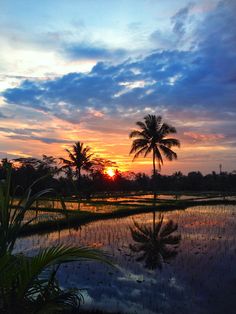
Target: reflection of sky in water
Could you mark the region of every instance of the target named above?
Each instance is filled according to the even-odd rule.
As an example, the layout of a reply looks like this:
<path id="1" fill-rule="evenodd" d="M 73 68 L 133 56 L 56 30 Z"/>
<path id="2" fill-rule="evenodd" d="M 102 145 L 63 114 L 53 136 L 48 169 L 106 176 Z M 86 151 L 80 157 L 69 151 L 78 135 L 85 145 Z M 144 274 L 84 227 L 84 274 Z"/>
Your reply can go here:
<path id="1" fill-rule="evenodd" d="M 107 213 L 115 211 L 118 209 L 132 209 L 133 206 L 137 207 L 144 206 L 153 206 L 153 194 L 145 194 L 143 195 L 132 195 L 128 197 L 118 197 L 98 198 L 94 198 L 89 201 L 79 201 L 79 202 L 75 200 L 71 201 L 65 201 L 65 205 L 68 210 L 77 210 L 102 213 Z M 180 200 L 193 200 L 197 201 L 212 200 L 222 200 L 224 197 L 216 197 L 209 195 L 206 197 L 201 195 L 163 194 L 159 194 L 157 197 L 159 201 L 165 201 L 177 199 Z M 62 205 L 60 201 L 56 200 L 41 200 L 34 203 L 34 207 L 41 208 L 52 209 L 50 208 L 58 209 L 62 209 Z M 227 196 L 226 199 L 229 200 L 236 200 L 236 196 Z M 45 212 L 43 215 L 41 212 L 41 221 L 45 220 Z M 15 206 L 19 200 L 15 200 L 14 202 Z M 55 219 L 55 213 L 54 216 Z"/>
<path id="2" fill-rule="evenodd" d="M 76 287 L 84 289 L 85 301 L 85 307 L 95 307 L 110 310 L 116 310 L 131 313 L 173 313 L 214 314 L 223 313 L 228 314 L 235 313 L 236 297 L 236 225 L 235 206 L 216 206 L 194 207 L 184 211 L 173 211 L 165 214 L 165 220 L 170 218 L 179 224 L 179 231 L 182 237 L 178 256 L 168 264 L 165 265 L 163 271 L 156 270 L 152 271 L 145 269 L 141 263 L 135 261 L 135 257 L 129 248 L 129 244 L 133 243 L 129 227 L 133 225 L 133 220 L 148 224 L 152 224 L 152 214 L 145 214 L 119 219 L 95 222 L 87 225 L 77 230 L 67 230 L 44 235 L 25 238 L 18 241 L 17 246 L 18 251 L 30 251 L 60 242 L 75 245 L 90 245 L 104 248 L 117 263 L 118 267 L 114 269 L 98 263 L 73 263 L 59 267 L 59 279 L 63 287 Z"/>

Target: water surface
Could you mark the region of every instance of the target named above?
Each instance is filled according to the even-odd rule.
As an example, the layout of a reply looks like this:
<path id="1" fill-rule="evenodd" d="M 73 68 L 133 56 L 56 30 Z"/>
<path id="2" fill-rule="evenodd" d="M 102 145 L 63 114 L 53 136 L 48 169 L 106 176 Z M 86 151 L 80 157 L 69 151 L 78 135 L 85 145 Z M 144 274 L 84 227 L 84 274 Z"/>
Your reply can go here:
<path id="1" fill-rule="evenodd" d="M 82 227 L 77 230 L 73 229 L 50 233 L 46 235 L 37 235 L 21 239 L 17 243 L 17 251 L 23 251 L 31 254 L 40 248 L 47 247 L 57 243 L 61 243 L 73 245 L 88 245 L 105 249 L 117 264 L 117 269 L 113 269 L 105 265 L 94 263 L 73 263 L 61 267 L 58 276 L 63 287 L 76 287 L 82 289 L 85 297 L 85 307 L 92 307 L 129 313 L 161 313 L 202 314 L 235 313 L 236 301 L 236 217 L 235 206 L 221 206 L 196 206 L 183 211 L 175 211 L 164 213 L 164 223 L 171 219 L 177 223 L 179 227 L 177 233 L 181 234 L 181 242 L 178 249 L 178 255 L 164 266 L 162 270 L 157 269 L 151 270 L 144 267 L 144 263 L 136 261 L 137 255 L 130 248 L 130 244 L 134 244 L 130 230 L 136 222 L 152 227 L 153 217 L 152 213 L 137 215 L 125 218 L 94 222 Z"/>

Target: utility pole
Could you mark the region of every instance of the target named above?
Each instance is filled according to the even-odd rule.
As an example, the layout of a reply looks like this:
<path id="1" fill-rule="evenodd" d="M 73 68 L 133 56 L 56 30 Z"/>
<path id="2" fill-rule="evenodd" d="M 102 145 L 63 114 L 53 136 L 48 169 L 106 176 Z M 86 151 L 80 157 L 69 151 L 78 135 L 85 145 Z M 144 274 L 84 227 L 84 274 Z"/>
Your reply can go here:
<path id="1" fill-rule="evenodd" d="M 220 164 L 219 167 L 219 173 L 222 174 L 222 164 Z"/>

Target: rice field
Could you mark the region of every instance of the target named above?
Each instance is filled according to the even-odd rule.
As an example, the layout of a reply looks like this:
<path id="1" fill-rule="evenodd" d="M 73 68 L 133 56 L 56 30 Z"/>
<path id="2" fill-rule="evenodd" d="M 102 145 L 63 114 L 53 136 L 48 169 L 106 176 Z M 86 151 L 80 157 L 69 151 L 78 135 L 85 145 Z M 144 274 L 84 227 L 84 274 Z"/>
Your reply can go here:
<path id="1" fill-rule="evenodd" d="M 91 262 L 85 263 L 73 263 L 60 267 L 58 278 L 63 287 L 75 287 L 81 289 L 85 300 L 83 308 L 93 308 L 111 311 L 119 311 L 123 313 L 152 314 L 157 313 L 170 314 L 174 313 L 189 314 L 216 314 L 220 313 L 231 314 L 235 313 L 236 299 L 236 209 L 234 205 L 216 205 L 212 206 L 195 206 L 184 211 L 178 210 L 164 213 L 164 225 L 170 218 L 179 225 L 176 233 L 182 235 L 177 256 L 164 265 L 161 271 L 157 268 L 152 270 L 145 268 L 145 264 L 137 260 L 137 254 L 130 249 L 130 245 L 134 244 L 130 228 L 134 227 L 134 222 L 151 227 L 153 223 L 153 213 L 142 214 L 124 218 L 93 222 L 76 229 L 71 229 L 23 238 L 18 240 L 16 247 L 17 252 L 25 251 L 30 255 L 39 249 L 59 243 L 71 245 L 88 245 L 105 250 L 116 264 L 116 268 L 112 268 L 106 265 Z"/>
<path id="2" fill-rule="evenodd" d="M 153 206 L 153 194 L 145 194 L 141 195 L 133 195 L 121 197 L 94 198 L 90 200 L 67 200 L 63 202 L 67 210 L 78 211 L 85 211 L 95 213 L 110 213 L 116 211 L 119 205 L 119 209 L 125 209 L 135 207 L 149 206 Z M 186 201 L 194 201 L 223 200 L 223 199 L 235 201 L 236 200 L 236 196 L 230 196 L 224 197 L 220 195 L 203 195 L 201 194 L 197 195 L 175 194 L 158 194 L 157 197 L 158 202 L 165 202 L 177 200 Z M 62 204 L 60 200 L 54 199 L 48 199 L 46 200 L 40 200 L 34 203 L 32 207 L 40 212 L 40 210 L 48 211 L 53 210 L 62 210 Z M 17 205 L 17 200 L 15 200 L 14 205 Z"/>

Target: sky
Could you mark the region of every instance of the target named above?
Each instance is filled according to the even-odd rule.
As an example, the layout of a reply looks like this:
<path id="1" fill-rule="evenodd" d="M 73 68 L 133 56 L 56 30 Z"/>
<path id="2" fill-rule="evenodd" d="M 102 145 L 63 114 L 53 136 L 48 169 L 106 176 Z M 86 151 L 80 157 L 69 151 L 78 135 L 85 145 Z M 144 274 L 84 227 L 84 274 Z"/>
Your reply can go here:
<path id="1" fill-rule="evenodd" d="M 140 158 L 134 162 L 129 154 L 132 141 L 128 134 L 136 127 L 135 123 L 148 114 L 162 115 L 164 121 L 176 127 L 177 131 L 176 137 L 181 141 L 181 149 L 177 148 L 178 160 L 170 162 L 165 161 L 162 170 L 162 174 L 171 174 L 178 170 L 186 173 L 199 170 L 203 173 L 218 172 L 220 163 L 223 171 L 232 171 L 236 169 L 236 22 L 234 14 L 236 7 L 236 0 L 200 0 L 193 2 L 182 0 L 55 0 L 0 0 L 0 158 L 34 157 L 40 158 L 43 154 L 66 157 L 66 150 L 78 140 L 90 146 L 96 155 L 116 162 L 121 171 L 151 172 L 151 157 Z"/>

